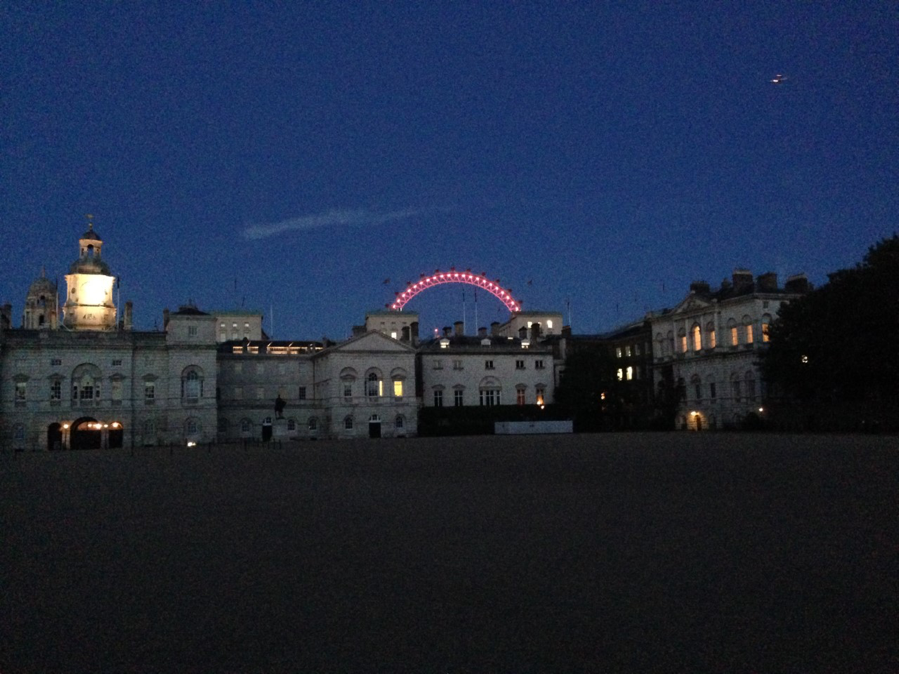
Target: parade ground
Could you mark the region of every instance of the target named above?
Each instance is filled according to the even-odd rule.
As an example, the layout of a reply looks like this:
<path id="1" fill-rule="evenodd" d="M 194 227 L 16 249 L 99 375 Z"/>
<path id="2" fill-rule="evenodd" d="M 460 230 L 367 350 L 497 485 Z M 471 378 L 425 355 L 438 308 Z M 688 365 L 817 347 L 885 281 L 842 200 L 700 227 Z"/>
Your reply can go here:
<path id="1" fill-rule="evenodd" d="M 417 672 L 441 674 L 503 672 L 899 672 L 899 440 L 894 436 L 814 436 L 679 433 L 370 440 L 269 445 L 0 454 L 0 673 L 120 673 Z"/>

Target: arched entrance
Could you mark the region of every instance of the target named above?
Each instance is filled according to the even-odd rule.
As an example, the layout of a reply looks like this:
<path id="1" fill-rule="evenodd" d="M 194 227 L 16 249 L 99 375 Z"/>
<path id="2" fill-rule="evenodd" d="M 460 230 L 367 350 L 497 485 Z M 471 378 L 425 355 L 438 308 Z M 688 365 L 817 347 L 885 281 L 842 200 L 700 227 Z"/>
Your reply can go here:
<path id="1" fill-rule="evenodd" d="M 102 445 L 102 434 L 100 425 L 93 417 L 82 417 L 75 421 L 71 427 L 71 449 L 75 450 L 86 449 L 100 449 Z"/>
<path id="2" fill-rule="evenodd" d="M 59 423 L 54 422 L 47 427 L 47 449 L 51 451 L 62 449 L 62 429 Z"/>
<path id="3" fill-rule="evenodd" d="M 369 420 L 369 438 L 381 438 L 381 421 L 379 415 L 373 413 Z"/>

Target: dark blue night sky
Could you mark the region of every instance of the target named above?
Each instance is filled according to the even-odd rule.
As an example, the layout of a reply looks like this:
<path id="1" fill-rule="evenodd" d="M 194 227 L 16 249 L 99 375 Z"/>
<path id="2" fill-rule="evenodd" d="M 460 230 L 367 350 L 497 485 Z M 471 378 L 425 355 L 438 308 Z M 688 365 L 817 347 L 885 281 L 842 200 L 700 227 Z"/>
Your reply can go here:
<path id="1" fill-rule="evenodd" d="M 28 285 L 42 270 L 61 278 L 73 258 L 89 212 L 106 244 L 104 255 L 121 282 L 122 300 L 133 299 L 138 329 L 161 324 L 162 309 L 192 300 L 202 309 L 256 308 L 274 320 L 275 338 L 345 338 L 368 310 L 382 308 L 406 282 L 450 264 L 499 278 L 528 309 L 566 311 L 576 332 L 600 332 L 680 300 L 693 279 L 718 283 L 738 266 L 786 276 L 803 271 L 818 285 L 830 271 L 856 263 L 872 243 L 898 230 L 897 147 L 899 8 L 895 3 L 295 3 L 24 3 L 13 0 L 0 6 L 2 154 L 0 161 L 0 215 L 5 238 L 0 302 L 12 301 L 17 326 Z M 421 312 L 422 333 L 462 317 L 462 286 L 444 286 L 417 297 L 407 308 Z M 505 310 L 496 299 L 480 295 L 478 323 L 505 319 Z M 468 323 L 473 324 L 472 293 L 467 291 Z"/>

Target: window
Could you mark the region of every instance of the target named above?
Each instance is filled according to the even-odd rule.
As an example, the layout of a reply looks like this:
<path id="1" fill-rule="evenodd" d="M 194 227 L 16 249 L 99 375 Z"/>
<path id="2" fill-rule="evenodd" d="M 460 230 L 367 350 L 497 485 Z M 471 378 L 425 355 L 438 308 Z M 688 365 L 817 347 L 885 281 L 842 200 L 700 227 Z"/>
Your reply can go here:
<path id="1" fill-rule="evenodd" d="M 486 360 L 485 363 L 485 369 L 487 370 L 491 370 L 495 369 L 494 366 L 494 361 L 492 360 Z"/>
<path id="2" fill-rule="evenodd" d="M 739 402 L 741 399 L 741 383 L 738 377 L 735 373 L 731 378 L 732 396 L 735 401 Z"/>
<path id="3" fill-rule="evenodd" d="M 181 388 L 181 399 L 188 401 L 196 401 L 203 396 L 203 379 L 201 375 L 201 371 L 195 366 L 191 366 L 182 371 Z"/>
<path id="4" fill-rule="evenodd" d="M 394 380 L 393 384 L 394 392 L 394 397 L 400 400 L 403 396 L 403 380 Z"/>
<path id="5" fill-rule="evenodd" d="M 699 324 L 694 324 L 691 330 L 692 344 L 693 350 L 697 352 L 702 350 L 701 331 Z"/>
<path id="6" fill-rule="evenodd" d="M 296 430 L 296 423 L 295 419 L 290 418 L 292 419 L 288 419 L 287 426 L 287 430 L 291 432 L 297 431 Z"/>
<path id="7" fill-rule="evenodd" d="M 525 403 L 526 392 L 524 388 L 520 387 L 516 389 L 516 405 L 524 405 Z"/>
<path id="8" fill-rule="evenodd" d="M 454 407 L 460 407 L 464 406 L 464 391 L 461 389 L 455 389 L 454 392 Z"/>
<path id="9" fill-rule="evenodd" d="M 616 356 L 617 358 L 621 358 L 622 356 L 622 351 L 621 347 L 616 347 Z"/>
<path id="10" fill-rule="evenodd" d="M 748 315 L 743 317 L 743 323 L 745 327 L 746 344 L 752 344 L 754 340 L 754 335 L 752 319 Z"/>
<path id="11" fill-rule="evenodd" d="M 366 382 L 367 384 L 366 391 L 367 397 L 380 397 L 383 393 L 382 388 L 383 386 L 376 373 L 373 372 L 368 374 Z"/>
<path id="12" fill-rule="evenodd" d="M 678 347 L 680 353 L 687 353 L 687 338 L 686 333 L 682 327 L 678 332 Z"/>
<path id="13" fill-rule="evenodd" d="M 344 420 L 344 426 L 345 430 L 352 430 L 354 427 L 354 422 L 352 416 L 347 416 Z"/>
<path id="14" fill-rule="evenodd" d="M 75 368 L 72 375 L 72 396 L 73 404 L 88 406 L 99 400 L 101 395 L 101 374 L 99 368 L 90 364 L 84 364 Z"/>
<path id="15" fill-rule="evenodd" d="M 435 389 L 433 392 L 433 397 L 434 407 L 443 407 L 443 391 L 439 389 Z"/>
<path id="16" fill-rule="evenodd" d="M 57 379 L 50 382 L 50 400 L 55 401 L 61 400 L 61 396 L 62 384 L 61 380 Z"/>
<path id="17" fill-rule="evenodd" d="M 438 359 L 434 361 L 433 365 L 433 369 L 438 370 L 444 369 L 443 368 L 442 361 Z"/>
<path id="18" fill-rule="evenodd" d="M 628 346 L 625 346 L 625 356 L 627 357 L 631 357 L 632 355 L 632 348 L 630 345 L 626 345 Z"/>
<path id="19" fill-rule="evenodd" d="M 553 322 L 552 320 L 548 320 L 546 321 L 547 329 L 551 330 L 553 327 Z"/>
<path id="20" fill-rule="evenodd" d="M 185 431 L 187 435 L 191 436 L 198 435 L 200 427 L 198 420 L 194 418 L 188 418 L 185 423 Z"/>
<path id="21" fill-rule="evenodd" d="M 51 359 L 51 366 L 61 366 L 62 364 L 62 360 L 57 358 L 53 358 L 55 359 Z"/>
<path id="22" fill-rule="evenodd" d="M 634 345 L 634 353 L 636 356 L 640 356 L 642 352 L 641 345 L 642 344 L 638 343 Z"/>
<path id="23" fill-rule="evenodd" d="M 455 359 L 457 360 L 453 360 L 453 369 L 456 370 L 463 370 L 463 361 L 460 359 Z"/>
<path id="24" fill-rule="evenodd" d="M 524 370 L 525 368 L 525 361 L 523 360 L 516 360 L 516 370 Z"/>
<path id="25" fill-rule="evenodd" d="M 306 400 L 306 388 L 305 386 L 302 386 L 298 387 L 298 398 L 301 402 Z"/>
<path id="26" fill-rule="evenodd" d="M 540 370 L 544 369 L 545 367 L 544 362 L 541 358 L 541 360 L 536 360 L 535 363 L 535 369 Z"/>
<path id="27" fill-rule="evenodd" d="M 480 389 L 480 406 L 495 406 L 500 404 L 500 391 L 495 389 Z"/>
<path id="28" fill-rule="evenodd" d="M 745 374 L 745 382 L 746 396 L 749 400 L 754 401 L 756 400 L 756 383 L 754 377 L 753 371 L 747 371 Z"/>
<path id="29" fill-rule="evenodd" d="M 27 382 L 23 381 L 15 382 L 15 399 L 16 405 L 24 404 L 26 400 L 27 396 Z"/>
<path id="30" fill-rule="evenodd" d="M 123 393 L 123 380 L 120 378 L 113 378 L 110 383 L 110 397 L 113 405 L 121 405 Z"/>
<path id="31" fill-rule="evenodd" d="M 350 380 L 345 380 L 343 384 L 343 397 L 345 402 L 351 401 L 353 396 L 353 382 Z"/>
<path id="32" fill-rule="evenodd" d="M 191 337 L 196 337 L 198 333 L 198 331 L 197 326 L 189 326 L 188 329 L 188 335 Z"/>
<path id="33" fill-rule="evenodd" d="M 716 386 L 715 382 L 710 382 L 709 385 L 709 395 L 711 399 L 715 399 L 716 397 Z"/>
<path id="34" fill-rule="evenodd" d="M 156 385 L 154 381 L 146 381 L 144 384 L 144 398 L 146 402 L 150 403 L 155 400 L 156 394 Z"/>
<path id="35" fill-rule="evenodd" d="M 731 343 L 731 346 L 737 346 L 739 343 L 739 338 L 738 329 L 732 319 L 729 323 L 729 327 Z"/>
<path id="36" fill-rule="evenodd" d="M 707 344 L 709 349 L 713 349 L 716 348 L 716 334 L 715 327 L 713 322 L 709 322 L 706 327 L 707 339 Z"/>
<path id="37" fill-rule="evenodd" d="M 241 420 L 241 433 L 246 434 L 250 433 L 252 429 L 252 422 L 248 419 L 245 418 Z"/>
<path id="38" fill-rule="evenodd" d="M 631 381 L 633 378 L 633 367 L 630 366 L 626 368 L 625 372 L 625 376 L 626 380 Z"/>
<path id="39" fill-rule="evenodd" d="M 701 380 L 698 375 L 694 375 L 691 379 L 691 383 L 693 387 L 694 395 L 694 399 L 698 401 L 702 400 L 701 387 Z"/>
<path id="40" fill-rule="evenodd" d="M 765 314 L 762 318 L 761 328 L 762 340 L 763 343 L 768 343 L 770 340 L 770 329 L 771 317 L 769 314 Z"/>
<path id="41" fill-rule="evenodd" d="M 618 381 L 622 381 L 624 378 L 624 372 L 623 368 L 618 368 L 620 369 L 617 369 L 616 377 Z"/>
<path id="42" fill-rule="evenodd" d="M 396 429 L 401 431 L 404 427 L 404 418 L 401 416 L 396 416 L 394 424 Z"/>
<path id="43" fill-rule="evenodd" d="M 313 432 L 317 431 L 318 427 L 318 423 L 317 418 L 313 417 L 309 419 L 308 424 L 308 430 L 312 432 Z"/>
<path id="44" fill-rule="evenodd" d="M 545 399 L 545 387 L 542 385 L 538 385 L 535 387 L 536 391 L 536 401 L 538 405 L 544 405 Z"/>

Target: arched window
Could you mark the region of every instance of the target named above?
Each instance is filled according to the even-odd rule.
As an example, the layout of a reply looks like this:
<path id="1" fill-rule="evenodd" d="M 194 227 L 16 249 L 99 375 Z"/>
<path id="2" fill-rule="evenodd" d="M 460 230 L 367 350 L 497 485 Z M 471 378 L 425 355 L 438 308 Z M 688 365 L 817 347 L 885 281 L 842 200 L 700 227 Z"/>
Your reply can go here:
<path id="1" fill-rule="evenodd" d="M 100 369 L 95 365 L 86 363 L 78 366 L 73 370 L 72 377 L 72 398 L 73 404 L 86 405 L 91 405 L 100 400 L 101 394 L 101 379 L 102 377 Z"/>
<path id="2" fill-rule="evenodd" d="M 666 355 L 665 353 L 664 344 L 665 344 L 663 335 L 659 332 L 660 333 L 656 333 L 655 344 L 656 342 L 656 352 L 659 357 L 662 357 Z"/>
<path id="3" fill-rule="evenodd" d="M 728 321 L 727 326 L 730 337 L 730 346 L 737 346 L 739 343 L 739 337 L 737 325 L 735 320 L 731 318 Z"/>
<path id="4" fill-rule="evenodd" d="M 745 381 L 746 397 L 751 401 L 756 401 L 756 385 L 754 373 L 751 371 L 747 371 L 745 374 Z"/>
<path id="5" fill-rule="evenodd" d="M 203 395 L 203 372 L 198 366 L 189 366 L 182 371 L 181 380 L 181 399 L 187 402 L 197 402 Z"/>
<path id="6" fill-rule="evenodd" d="M 292 418 L 290 418 L 287 422 L 287 430 L 290 432 L 295 432 L 297 427 L 296 420 Z"/>
<path id="7" fill-rule="evenodd" d="M 693 389 L 694 397 L 696 401 L 701 401 L 702 397 L 701 388 L 701 380 L 700 375 L 696 374 L 691 377 L 690 383 Z"/>
<path id="8" fill-rule="evenodd" d="M 189 417 L 185 422 L 184 427 L 185 434 L 189 437 L 195 437 L 200 433 L 201 427 L 199 420 L 193 417 Z"/>
<path id="9" fill-rule="evenodd" d="M 241 434 L 245 436 L 250 434 L 252 431 L 252 421 L 247 418 L 243 418 L 240 423 Z"/>
<path id="10" fill-rule="evenodd" d="M 694 324 L 691 329 L 692 349 L 696 352 L 701 351 L 702 349 L 701 329 L 699 324 Z"/>
<path id="11" fill-rule="evenodd" d="M 733 373 L 731 376 L 731 381 L 732 397 L 735 402 L 740 402 L 742 398 L 742 391 L 741 382 L 737 373 Z"/>
<path id="12" fill-rule="evenodd" d="M 707 348 L 712 349 L 716 348 L 716 333 L 715 326 L 714 322 L 708 322 L 706 327 L 707 343 Z"/>
<path id="13" fill-rule="evenodd" d="M 764 314 L 762 318 L 761 326 L 761 330 L 762 342 L 766 343 L 770 341 L 770 334 L 769 334 L 772 318 L 770 314 Z"/>
<path id="14" fill-rule="evenodd" d="M 308 430 L 311 432 L 316 432 L 318 429 L 318 421 L 316 417 L 311 417 L 308 421 Z"/>
<path id="15" fill-rule="evenodd" d="M 344 419 L 344 426 L 345 430 L 351 430 L 354 428 L 354 424 L 353 417 L 348 415 Z"/>
<path id="16" fill-rule="evenodd" d="M 742 320 L 744 326 L 745 342 L 747 344 L 752 344 L 754 341 L 754 337 L 753 322 L 750 316 L 745 315 Z"/>
<path id="17" fill-rule="evenodd" d="M 398 415 L 395 419 L 395 426 L 396 430 L 400 430 L 404 429 L 404 419 L 402 415 Z"/>
<path id="18" fill-rule="evenodd" d="M 383 393 L 383 385 L 377 373 L 371 371 L 366 378 L 366 395 L 371 398 L 380 397 Z"/>
<path id="19" fill-rule="evenodd" d="M 678 329 L 678 341 L 677 341 L 679 353 L 687 353 L 687 338 L 685 329 L 682 327 Z"/>

